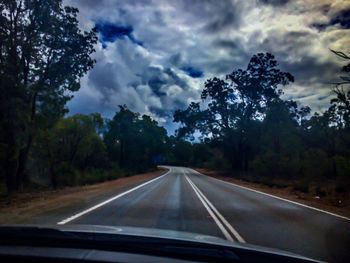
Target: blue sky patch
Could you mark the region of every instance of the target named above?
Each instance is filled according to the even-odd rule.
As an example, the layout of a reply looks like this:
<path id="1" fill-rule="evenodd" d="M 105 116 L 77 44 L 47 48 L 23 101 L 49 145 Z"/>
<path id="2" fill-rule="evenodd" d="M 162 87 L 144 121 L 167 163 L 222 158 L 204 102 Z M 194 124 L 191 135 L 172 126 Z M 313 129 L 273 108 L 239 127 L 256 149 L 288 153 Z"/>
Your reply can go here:
<path id="1" fill-rule="evenodd" d="M 95 26 L 100 35 L 99 40 L 102 44 L 103 48 L 106 48 L 106 43 L 116 41 L 117 39 L 128 38 L 135 44 L 143 46 L 143 43 L 135 38 L 132 33 L 133 33 L 133 27 L 127 25 L 127 26 L 115 24 L 108 22 L 97 22 Z"/>
<path id="2" fill-rule="evenodd" d="M 193 78 L 199 78 L 204 76 L 204 75 L 203 71 L 202 71 L 198 69 L 196 69 L 190 66 L 181 68 L 185 73 Z"/>

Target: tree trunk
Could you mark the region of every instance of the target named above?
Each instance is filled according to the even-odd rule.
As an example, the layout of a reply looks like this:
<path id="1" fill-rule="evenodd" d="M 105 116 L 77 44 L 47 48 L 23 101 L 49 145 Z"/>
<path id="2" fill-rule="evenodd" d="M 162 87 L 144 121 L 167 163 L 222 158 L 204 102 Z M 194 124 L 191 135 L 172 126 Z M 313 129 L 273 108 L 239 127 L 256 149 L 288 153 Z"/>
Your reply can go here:
<path id="1" fill-rule="evenodd" d="M 123 168 L 124 166 L 124 155 L 123 157 L 124 151 L 124 142 L 122 138 L 120 141 L 120 151 L 119 160 L 119 164 L 120 168 Z"/>
<path id="2" fill-rule="evenodd" d="M 244 156 L 243 166 L 244 165 L 243 167 L 245 172 L 247 172 L 249 167 L 249 151 L 248 147 L 245 147 Z"/>
<path id="3" fill-rule="evenodd" d="M 233 171 L 237 169 L 237 152 L 235 148 L 236 147 L 232 147 L 233 149 L 231 155 L 231 168 Z"/>
<path id="4" fill-rule="evenodd" d="M 17 149 L 14 136 L 15 135 L 11 134 L 8 137 L 5 166 L 5 176 L 7 193 L 9 198 L 11 198 L 12 194 L 17 190 L 16 187 L 16 173 L 18 165 L 17 154 Z"/>
<path id="5" fill-rule="evenodd" d="M 16 175 L 16 188 L 19 190 L 23 190 L 24 185 L 29 183 L 29 179 L 26 172 L 26 167 L 28 159 L 29 152 L 31 148 L 33 139 L 33 137 L 34 136 L 30 135 L 29 136 L 26 147 L 20 150 L 19 155 L 18 163 L 18 167 Z"/>
<path id="6" fill-rule="evenodd" d="M 37 93 L 36 91 L 31 99 L 30 114 L 30 121 L 28 127 L 29 127 L 28 132 L 29 132 L 25 147 L 19 151 L 18 168 L 16 175 L 16 186 L 17 190 L 23 190 L 23 188 L 24 184 L 28 183 L 29 179 L 26 175 L 25 171 L 27 163 L 29 153 L 32 145 L 34 133 L 35 126 L 36 105 Z"/>
<path id="7" fill-rule="evenodd" d="M 336 132 L 333 127 L 332 129 L 331 144 L 332 166 L 332 176 L 333 178 L 337 177 L 337 166 L 335 158 L 337 154 L 336 143 Z"/>
<path id="8" fill-rule="evenodd" d="M 237 167 L 239 171 L 242 171 L 243 169 L 244 153 L 244 149 L 242 140 L 240 140 L 238 146 L 238 155 L 237 153 L 238 159 L 238 167 Z"/>
<path id="9" fill-rule="evenodd" d="M 54 165 L 52 164 L 50 164 L 50 168 L 51 180 L 51 184 L 54 189 L 57 189 L 58 184 L 57 183 L 57 175 L 54 169 Z"/>

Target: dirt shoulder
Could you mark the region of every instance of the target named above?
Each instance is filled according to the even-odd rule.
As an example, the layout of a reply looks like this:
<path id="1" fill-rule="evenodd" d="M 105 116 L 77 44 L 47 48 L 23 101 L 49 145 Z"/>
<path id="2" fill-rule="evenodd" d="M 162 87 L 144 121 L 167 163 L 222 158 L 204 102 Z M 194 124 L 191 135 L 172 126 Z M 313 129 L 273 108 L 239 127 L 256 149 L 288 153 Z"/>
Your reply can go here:
<path id="1" fill-rule="evenodd" d="M 73 187 L 53 191 L 48 191 L 33 193 L 19 193 L 12 199 L 11 204 L 7 204 L 6 200 L 0 200 L 0 224 L 27 224 L 36 223 L 55 224 L 57 221 L 78 211 L 86 208 L 122 192 L 161 175 L 168 171 L 162 168 L 156 171 L 122 178 L 92 185 Z"/>
<path id="2" fill-rule="evenodd" d="M 194 169 L 201 173 L 221 180 L 229 182 L 252 189 L 256 190 L 273 195 L 320 209 L 340 215 L 350 218 L 350 195 L 349 190 L 341 194 L 331 194 L 327 196 L 323 197 L 316 196 L 310 193 L 305 193 L 293 190 L 293 187 L 290 186 L 281 188 L 271 187 L 263 184 L 248 182 L 241 179 L 233 178 L 232 175 L 226 174 L 216 171 L 211 171 L 204 169 Z"/>

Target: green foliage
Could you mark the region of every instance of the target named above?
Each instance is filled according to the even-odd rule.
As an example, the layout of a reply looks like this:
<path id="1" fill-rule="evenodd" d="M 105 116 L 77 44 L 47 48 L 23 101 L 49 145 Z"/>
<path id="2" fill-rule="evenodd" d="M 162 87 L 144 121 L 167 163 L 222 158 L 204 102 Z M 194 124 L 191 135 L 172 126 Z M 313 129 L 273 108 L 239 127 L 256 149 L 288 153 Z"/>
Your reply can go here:
<path id="1" fill-rule="evenodd" d="M 193 147 L 191 143 L 187 141 L 181 140 L 175 142 L 173 147 L 172 150 L 173 155 L 174 159 L 172 163 L 176 165 L 190 166 L 192 164 L 193 152 Z"/>
<path id="2" fill-rule="evenodd" d="M 196 143 L 192 145 L 193 150 L 192 151 L 193 157 L 192 155 L 191 161 L 193 166 L 198 167 L 204 166 L 208 159 L 213 155 L 211 149 L 210 151 L 210 147 L 204 143 Z"/>
<path id="3" fill-rule="evenodd" d="M 52 127 L 39 130 L 33 148 L 33 152 L 30 159 L 29 166 L 32 177 L 40 178 L 44 181 L 49 181 L 49 185 L 55 188 L 60 187 L 96 183 L 117 178 L 126 175 L 151 169 L 158 163 L 163 162 L 167 153 L 167 144 L 169 139 L 164 128 L 158 126 L 158 123 L 146 115 L 141 116 L 129 110 L 125 106 L 121 106 L 119 111 L 112 120 L 104 120 L 97 112 L 89 115 L 78 114 L 64 118 L 60 118 Z"/>
<path id="4" fill-rule="evenodd" d="M 214 150 L 212 155 L 208 160 L 208 161 L 204 163 L 204 166 L 209 169 L 214 170 L 224 171 L 230 169 L 230 165 L 229 163 L 224 157 L 220 151 Z"/>
<path id="5" fill-rule="evenodd" d="M 269 151 L 260 155 L 253 161 L 252 166 L 253 171 L 257 174 L 263 176 L 273 178 L 279 178 L 290 179 L 295 177 L 299 172 L 300 168 L 300 164 L 298 159 L 289 157 L 272 151 Z"/>
<path id="6" fill-rule="evenodd" d="M 122 176 L 125 176 L 123 172 L 117 168 L 109 169 L 110 170 L 103 169 L 91 168 L 87 170 L 80 174 L 79 179 L 79 185 L 92 184 L 106 181 L 116 179 Z"/>
<path id="7" fill-rule="evenodd" d="M 332 172 L 332 161 L 323 150 L 315 148 L 312 148 L 307 150 L 303 153 L 302 158 L 300 161 L 301 165 L 301 173 L 303 176 L 307 176 L 310 178 L 326 178 L 330 176 Z"/>
<path id="8" fill-rule="evenodd" d="M 338 155 L 334 157 L 334 159 L 337 169 L 337 175 L 342 178 L 348 180 L 350 179 L 350 163 L 349 158 L 347 158 L 343 156 L 338 156 Z"/>
<path id="9" fill-rule="evenodd" d="M 305 193 L 308 193 L 310 190 L 310 183 L 308 179 L 307 178 L 303 178 L 294 183 L 293 188 L 293 190 L 298 191 Z"/>
<path id="10" fill-rule="evenodd" d="M 104 137 L 104 141 L 107 147 L 109 157 L 112 161 L 117 162 L 120 168 L 123 169 L 136 172 L 146 170 L 151 168 L 163 161 L 166 153 L 167 131 L 162 127 L 158 126 L 157 122 L 146 115 L 141 116 L 137 113 L 132 112 L 125 106 L 120 106 L 120 111 L 116 113 L 112 120 L 108 121 L 107 128 Z"/>
<path id="11" fill-rule="evenodd" d="M 6 180 L 7 190 L 11 192 L 20 189 L 27 180 L 26 175 L 27 160 L 32 146 L 39 129 L 45 129 L 50 127 L 61 117 L 66 113 L 65 104 L 71 97 L 71 93 L 80 89 L 80 79 L 93 65 L 94 61 L 90 56 L 94 51 L 94 45 L 97 41 L 95 30 L 83 32 L 79 29 L 77 17 L 78 9 L 70 7 L 64 7 L 61 0 L 34 1 L 30 0 L 21 1 L 17 0 L 10 1 L 0 0 L 0 7 L 0 100 L 0 123 L 2 128 L 0 142 L 5 156 L 3 160 L 4 176 Z"/>
<path id="12" fill-rule="evenodd" d="M 44 166 L 42 172 L 50 175 L 50 182 L 55 187 L 62 185 L 74 185 L 85 179 L 78 177 L 89 169 L 104 169 L 110 166 L 107 156 L 106 148 L 100 135 L 96 132 L 103 124 L 103 120 L 99 114 L 84 115 L 78 114 L 70 117 L 60 119 L 52 128 L 46 130 L 42 130 L 38 135 L 34 148 L 33 162 L 38 162 L 40 166 Z"/>

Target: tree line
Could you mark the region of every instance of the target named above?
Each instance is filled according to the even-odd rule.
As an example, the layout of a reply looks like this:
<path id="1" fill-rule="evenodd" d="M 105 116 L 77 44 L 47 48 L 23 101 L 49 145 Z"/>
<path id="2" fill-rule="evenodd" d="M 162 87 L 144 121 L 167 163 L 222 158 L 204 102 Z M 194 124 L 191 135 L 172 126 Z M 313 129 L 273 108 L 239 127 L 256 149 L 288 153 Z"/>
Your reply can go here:
<path id="1" fill-rule="evenodd" d="M 34 1 L 30 0 L 12 1 L 0 0 L 0 148 L 0 191 L 9 195 L 16 192 L 43 185 L 55 188 L 71 185 L 90 183 L 111 179 L 123 175 L 155 169 L 156 164 L 168 161 L 176 164 L 189 163 L 180 146 L 191 147 L 188 142 L 178 141 L 174 136 L 168 137 L 165 129 L 149 116 L 133 112 L 125 106 L 120 106 L 112 120 L 104 119 L 97 113 L 87 115 L 79 114 L 67 116 L 66 104 L 80 87 L 80 78 L 90 70 L 96 62 L 91 56 L 95 51 L 94 47 L 97 43 L 97 33 L 95 29 L 84 31 L 79 30 L 77 16 L 79 9 L 63 5 L 61 0 Z"/>
<path id="2" fill-rule="evenodd" d="M 316 112 L 311 115 L 311 108 L 307 106 L 299 106 L 295 101 L 282 99 L 283 87 L 294 81 L 294 77 L 290 73 L 281 71 L 274 56 L 268 53 L 259 53 L 251 57 L 246 69 L 238 69 L 227 75 L 224 79 L 216 77 L 207 80 L 201 94 L 202 102 L 193 102 L 184 110 L 177 110 L 174 115 L 174 121 L 181 125 L 177 132 L 177 136 L 181 138 L 193 139 L 193 134 L 199 131 L 201 135 L 200 139 L 206 145 L 210 152 L 216 152 L 212 161 L 212 167 L 218 169 L 229 169 L 242 176 L 253 175 L 264 179 L 279 178 L 283 180 L 304 179 L 306 189 L 311 181 L 338 180 L 340 188 L 342 184 L 350 181 L 350 92 L 344 89 L 350 82 L 349 74 L 350 70 L 350 63 L 344 66 L 341 82 L 333 84 L 334 97 L 331 99 L 329 108 L 323 113 Z M 337 55 L 345 59 L 350 59 L 345 53 L 332 51 Z"/>
<path id="3" fill-rule="evenodd" d="M 282 99 L 283 87 L 295 81 L 291 73 L 280 71 L 274 55 L 267 53 L 258 53 L 251 58 L 246 68 L 234 70 L 224 78 L 214 77 L 206 81 L 201 95 L 202 102 L 192 102 L 187 109 L 174 111 L 174 121 L 180 125 L 174 136 L 168 136 L 166 130 L 149 116 L 133 112 L 123 104 L 112 119 L 105 119 L 98 113 L 67 116 L 66 104 L 80 87 L 80 78 L 93 68 L 95 61 L 92 57 L 97 40 L 96 30 L 84 31 L 79 30 L 76 8 L 64 6 L 61 0 L 33 1 L 29 0 L 17 1 L 0 0 L 0 166 L 0 188 L 9 195 L 27 188 L 43 185 L 55 188 L 97 182 L 152 169 L 159 163 L 227 170 L 246 176 L 251 174 L 263 178 L 280 178 L 285 179 L 302 178 L 306 180 L 340 178 L 340 182 L 349 181 L 350 167 L 350 93 L 345 89 L 350 82 L 350 63 L 344 66 L 342 79 L 334 85 L 334 97 L 325 113 L 311 113 L 310 107 L 298 105 L 295 101 Z M 344 52 L 332 51 L 342 59 L 350 59 Z"/>

